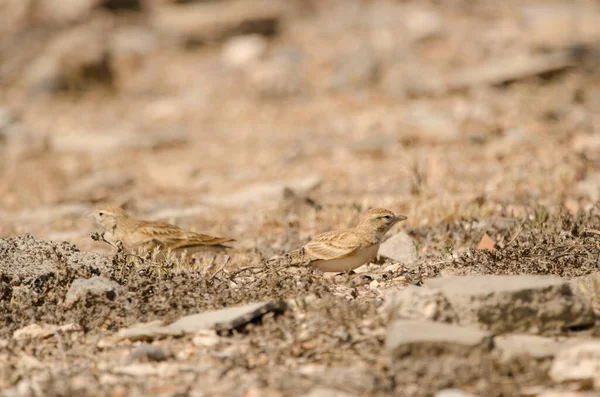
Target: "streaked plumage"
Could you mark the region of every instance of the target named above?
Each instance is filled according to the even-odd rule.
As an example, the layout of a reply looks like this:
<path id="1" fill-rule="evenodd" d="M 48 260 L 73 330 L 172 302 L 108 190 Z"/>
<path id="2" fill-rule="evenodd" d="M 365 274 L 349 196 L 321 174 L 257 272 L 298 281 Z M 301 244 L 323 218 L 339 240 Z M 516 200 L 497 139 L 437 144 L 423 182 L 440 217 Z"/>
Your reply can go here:
<path id="1" fill-rule="evenodd" d="M 365 213 L 356 227 L 351 229 L 323 233 L 316 236 L 308 243 L 299 249 L 291 252 L 281 257 L 271 258 L 270 263 L 282 261 L 287 264 L 294 265 L 306 263 L 324 272 L 338 272 L 349 271 L 369 262 L 375 258 L 382 238 L 393 225 L 407 218 L 403 215 L 397 215 L 386 209 L 377 208 L 369 210 Z"/>
<path id="2" fill-rule="evenodd" d="M 234 241 L 233 239 L 227 238 L 215 237 L 181 229 L 177 226 L 163 222 L 148 221 L 140 220 L 131 217 L 122 209 L 118 207 L 104 207 L 96 210 L 94 214 L 96 221 L 105 231 L 105 238 L 109 241 L 121 241 L 126 249 L 137 252 L 140 248 L 143 252 L 149 252 L 158 247 L 161 252 L 165 253 L 170 250 L 179 255 L 185 251 L 192 254 L 208 247 L 223 247 L 223 243 Z"/>

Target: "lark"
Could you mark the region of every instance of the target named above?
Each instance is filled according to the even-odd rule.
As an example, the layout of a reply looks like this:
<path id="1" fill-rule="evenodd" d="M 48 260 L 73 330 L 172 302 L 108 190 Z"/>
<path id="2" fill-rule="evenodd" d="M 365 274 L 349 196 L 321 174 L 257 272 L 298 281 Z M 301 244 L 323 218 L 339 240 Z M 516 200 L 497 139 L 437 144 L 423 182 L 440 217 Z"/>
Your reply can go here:
<path id="1" fill-rule="evenodd" d="M 282 261 L 290 265 L 308 264 L 324 272 L 348 272 L 373 260 L 376 256 L 383 237 L 396 223 L 408 219 L 403 215 L 399 215 L 383 208 L 376 208 L 368 211 L 364 214 L 356 227 L 345 230 L 332 231 L 320 234 L 315 237 L 308 243 L 299 249 L 290 252 L 282 257 L 277 257 L 270 259 L 270 263 Z"/>
<path id="2" fill-rule="evenodd" d="M 215 237 L 181 229 L 177 226 L 168 223 L 140 220 L 131 217 L 122 209 L 118 207 L 106 207 L 98 209 L 94 212 L 95 221 L 105 230 L 104 238 L 110 242 L 121 241 L 125 249 L 136 252 L 140 250 L 145 253 L 153 251 L 157 247 L 162 255 L 169 251 L 179 256 L 185 251 L 190 255 L 210 247 L 225 248 L 224 243 L 235 241 L 229 238 Z"/>

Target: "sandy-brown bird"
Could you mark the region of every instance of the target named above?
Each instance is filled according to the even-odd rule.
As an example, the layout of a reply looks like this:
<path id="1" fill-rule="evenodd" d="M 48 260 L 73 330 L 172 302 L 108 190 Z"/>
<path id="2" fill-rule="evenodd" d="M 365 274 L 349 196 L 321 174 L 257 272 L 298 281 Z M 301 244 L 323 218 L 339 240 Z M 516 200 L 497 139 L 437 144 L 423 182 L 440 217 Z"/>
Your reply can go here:
<path id="1" fill-rule="evenodd" d="M 104 238 L 110 242 L 121 241 L 127 250 L 137 252 L 141 249 L 144 253 L 153 251 L 157 246 L 162 254 L 170 251 L 177 255 L 181 255 L 185 250 L 189 255 L 211 247 L 224 248 L 223 243 L 235 241 L 229 238 L 215 237 L 181 229 L 178 226 L 163 222 L 148 221 L 140 220 L 131 217 L 121 208 L 112 206 L 97 209 L 94 213 L 95 220 L 105 231 Z"/>
<path id="2" fill-rule="evenodd" d="M 324 272 L 348 272 L 373 260 L 376 256 L 383 237 L 396 223 L 408 219 L 403 215 L 398 215 L 388 210 L 380 208 L 376 208 L 368 211 L 364 214 L 356 227 L 344 230 L 326 232 L 318 235 L 302 247 L 283 256 L 270 259 L 270 263 L 279 262 L 291 265 L 308 264 Z"/>

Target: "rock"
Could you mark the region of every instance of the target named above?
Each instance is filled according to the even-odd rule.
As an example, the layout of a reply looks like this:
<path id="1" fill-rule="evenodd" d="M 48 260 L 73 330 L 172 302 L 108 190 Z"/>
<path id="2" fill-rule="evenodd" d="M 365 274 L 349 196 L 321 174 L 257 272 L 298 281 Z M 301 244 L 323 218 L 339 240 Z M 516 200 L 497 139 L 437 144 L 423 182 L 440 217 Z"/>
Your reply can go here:
<path id="1" fill-rule="evenodd" d="M 67 333 L 68 332 L 79 332 L 83 330 L 76 324 L 66 324 L 61 326 L 44 324 L 38 324 L 34 323 L 27 326 L 17 330 L 13 334 L 13 339 L 18 340 L 39 339 L 43 339 L 51 336 L 59 332 Z"/>
<path id="2" fill-rule="evenodd" d="M 49 92 L 66 89 L 80 89 L 88 86 L 93 83 L 112 84 L 112 76 L 108 61 L 108 39 L 106 33 L 107 26 L 103 22 L 85 24 L 70 29 L 52 38 L 43 52 L 26 72 L 25 81 L 31 92 Z"/>
<path id="3" fill-rule="evenodd" d="M 218 41 L 241 34 L 251 34 L 272 35 L 277 32 L 280 19 L 285 13 L 285 2 L 278 0 L 234 0 L 223 2 L 205 2 L 174 6 L 164 6 L 157 9 L 153 14 L 151 22 L 152 26 L 160 32 L 175 39 L 184 44 L 202 44 L 208 42 Z"/>
<path id="4" fill-rule="evenodd" d="M 129 361 L 152 362 L 156 362 L 168 360 L 169 356 L 162 348 L 143 343 L 137 346 L 130 354 L 128 359 Z"/>
<path id="5" fill-rule="evenodd" d="M 167 326 L 138 326 L 120 330 L 117 335 L 121 339 L 139 340 L 144 339 L 150 339 L 165 336 L 192 334 L 202 330 L 210 329 L 214 329 L 218 332 L 233 330 L 247 324 L 269 312 L 280 313 L 286 309 L 286 305 L 284 301 L 267 301 L 228 308 L 220 310 L 207 312 L 183 317 Z"/>
<path id="6" fill-rule="evenodd" d="M 302 395 L 302 397 L 353 397 L 354 395 L 348 393 L 333 389 L 324 387 L 316 387 L 312 389 L 307 393 Z"/>
<path id="7" fill-rule="evenodd" d="M 454 73 L 448 77 L 445 83 L 448 90 L 457 90 L 484 85 L 496 85 L 532 77 L 542 74 L 562 70 L 575 64 L 572 58 L 567 52 L 557 51 L 545 54 L 524 54 L 498 59 L 494 59 L 472 67 L 466 67 Z"/>
<path id="8" fill-rule="evenodd" d="M 86 252 L 81 252 L 74 246 L 67 243 L 60 243 L 35 240 L 30 234 L 20 236 L 0 239 L 0 273 L 14 285 L 31 285 L 41 289 L 46 281 L 58 270 L 58 265 L 65 265 L 73 271 L 79 271 L 89 274 L 111 274 L 111 265 L 109 259 L 98 254 Z"/>
<path id="9" fill-rule="evenodd" d="M 243 207 L 255 203 L 263 203 L 266 201 L 278 201 L 284 198 L 285 189 L 290 189 L 299 194 L 307 193 L 321 184 L 322 177 L 314 175 L 299 179 L 295 179 L 287 181 L 264 183 L 258 183 L 247 187 L 237 192 L 229 194 L 212 194 L 204 196 L 204 201 L 209 204 L 217 206 L 230 207 Z"/>
<path id="10" fill-rule="evenodd" d="M 406 318 L 404 319 L 427 320 L 432 321 L 454 323 L 458 322 L 458 317 L 448 300 L 440 291 L 428 288 L 413 286 L 408 286 L 401 289 L 389 289 L 384 292 L 384 302 L 379 310 L 392 320 Z"/>
<path id="11" fill-rule="evenodd" d="M 418 256 L 416 246 L 412 238 L 406 233 L 400 232 L 387 239 L 379 248 L 378 255 L 382 257 L 388 258 L 409 266 L 415 264 L 418 259 Z"/>
<path id="12" fill-rule="evenodd" d="M 458 322 L 463 325 L 474 325 L 497 333 L 514 332 L 543 333 L 556 333 L 571 327 L 592 325 L 595 319 L 590 305 L 573 292 L 571 285 L 566 280 L 553 276 L 515 275 L 503 276 L 489 276 L 444 277 L 427 281 L 425 287 L 440 291 L 447 299 L 459 318 Z"/>
<path id="13" fill-rule="evenodd" d="M 265 54 L 268 45 L 266 39 L 262 36 L 255 34 L 251 35 L 239 36 L 229 39 L 223 46 L 221 58 L 224 64 L 230 67 L 242 67 L 257 61 Z"/>
<path id="14" fill-rule="evenodd" d="M 195 373 L 208 371 L 212 366 L 208 363 L 185 364 L 181 363 L 162 362 L 160 363 L 137 363 L 124 366 L 100 366 L 102 370 L 106 370 L 114 374 L 121 375 L 125 375 L 133 377 L 141 377 L 145 378 L 149 377 L 168 378 L 172 378 L 183 372 L 190 372 Z"/>
<path id="15" fill-rule="evenodd" d="M 502 360 L 507 361 L 520 356 L 525 355 L 537 359 L 541 359 L 553 357 L 560 351 L 566 347 L 567 341 L 558 341 L 554 339 L 532 335 L 510 334 L 496 336 L 494 339 L 494 347 L 500 354 Z"/>
<path id="16" fill-rule="evenodd" d="M 115 131 L 110 134 L 104 133 L 89 133 L 62 135 L 57 135 L 50 138 L 49 144 L 51 149 L 57 152 L 102 153 L 126 150 L 145 149 L 157 149 L 184 144 L 187 140 L 187 134 L 177 131 L 167 131 L 148 133 L 140 133 L 128 131 L 119 132 Z"/>
<path id="17" fill-rule="evenodd" d="M 398 356 L 405 356 L 438 355 L 442 352 L 448 353 L 465 354 L 476 348 L 487 350 L 491 349 L 491 334 L 479 329 L 419 320 L 397 320 L 389 327 L 385 343 L 386 349 Z"/>
<path id="18" fill-rule="evenodd" d="M 123 288 L 116 282 L 103 277 L 93 277 L 89 279 L 74 279 L 66 295 L 64 303 L 67 308 L 71 307 L 80 300 L 85 301 L 88 296 L 98 297 L 102 297 L 112 301 L 123 292 Z"/>
<path id="19" fill-rule="evenodd" d="M 598 374 L 600 373 L 600 341 L 587 341 L 567 349 L 562 350 L 555 358 L 550 369 L 549 374 L 550 378 L 556 382 L 576 382 L 580 384 L 585 388 L 593 384 L 595 388 L 600 388 L 600 378 Z"/>
<path id="20" fill-rule="evenodd" d="M 495 244 L 494 242 L 487 233 L 484 233 L 477 247 L 478 250 L 484 250 L 495 251 L 495 247 L 494 249 Z"/>
<path id="21" fill-rule="evenodd" d="M 582 299 L 590 303 L 595 312 L 598 313 L 600 312 L 600 273 L 596 272 L 585 276 L 575 278 L 570 281 L 574 288 L 574 292 L 580 295 Z"/>
<path id="22" fill-rule="evenodd" d="M 444 389 L 437 392 L 434 397 L 477 397 L 476 395 L 469 393 L 463 391 L 459 389 Z"/>

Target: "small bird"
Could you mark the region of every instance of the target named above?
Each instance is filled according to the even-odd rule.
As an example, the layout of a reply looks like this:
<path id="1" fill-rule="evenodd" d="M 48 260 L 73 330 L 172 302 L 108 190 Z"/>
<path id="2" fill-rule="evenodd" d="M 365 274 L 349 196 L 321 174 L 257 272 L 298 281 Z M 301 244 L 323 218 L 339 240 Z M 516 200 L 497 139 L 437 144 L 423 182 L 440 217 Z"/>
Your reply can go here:
<path id="1" fill-rule="evenodd" d="M 282 262 L 291 265 L 308 264 L 324 272 L 348 272 L 369 262 L 376 257 L 382 238 L 396 223 L 408 219 L 403 215 L 398 215 L 388 210 L 380 208 L 376 208 L 368 211 L 364 214 L 356 227 L 346 230 L 332 231 L 320 234 L 315 237 L 308 243 L 301 248 L 288 253 L 282 257 L 271 258 L 268 263 Z"/>
<path id="2" fill-rule="evenodd" d="M 179 256 L 186 250 L 189 255 L 210 247 L 226 248 L 223 244 L 235 240 L 228 238 L 215 237 L 181 229 L 178 226 L 162 222 L 146 221 L 133 218 L 126 213 L 121 207 L 110 207 L 98 208 L 94 213 L 95 220 L 105 231 L 105 238 L 110 242 L 121 241 L 127 250 L 134 251 L 141 249 L 145 253 L 153 251 L 157 246 L 162 254 L 170 251 Z"/>

